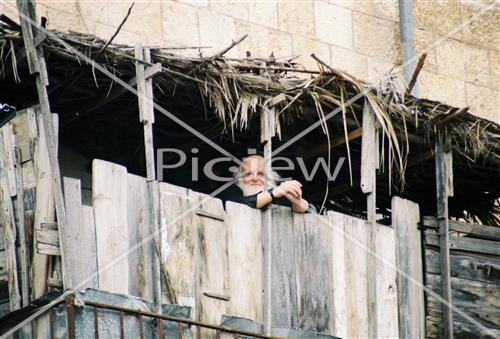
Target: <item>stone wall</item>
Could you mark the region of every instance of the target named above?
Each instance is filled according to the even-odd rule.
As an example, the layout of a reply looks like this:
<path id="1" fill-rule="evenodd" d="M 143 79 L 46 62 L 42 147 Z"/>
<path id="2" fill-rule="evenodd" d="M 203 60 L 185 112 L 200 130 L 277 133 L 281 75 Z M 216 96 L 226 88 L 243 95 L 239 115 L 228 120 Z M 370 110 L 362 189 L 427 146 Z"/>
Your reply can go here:
<path id="1" fill-rule="evenodd" d="M 268 56 L 272 51 L 276 57 L 292 58 L 296 56 L 305 67 L 314 69 L 316 65 L 310 54 L 315 53 L 319 58 L 364 80 L 373 82 L 395 65 L 401 65 L 397 0 L 363 1 L 359 0 L 238 2 L 207 0 L 181 0 L 173 1 L 142 0 L 135 3 L 132 13 L 115 41 L 131 44 L 139 42 L 144 45 L 168 47 L 204 47 L 200 49 L 174 50 L 179 53 L 190 55 L 212 55 L 246 33 L 249 37 L 226 54 L 232 57 L 244 57 L 249 50 L 252 56 Z M 428 56 L 420 78 L 420 96 L 445 102 L 460 107 L 469 105 L 471 112 L 500 123 L 499 100 L 499 36 L 500 10 L 498 5 L 488 5 L 493 1 L 419 0 L 414 3 L 415 32 L 417 52 L 427 50 Z M 49 28 L 88 32 L 108 40 L 125 15 L 132 1 L 99 2 L 80 0 L 37 0 L 39 15 L 47 16 Z"/>

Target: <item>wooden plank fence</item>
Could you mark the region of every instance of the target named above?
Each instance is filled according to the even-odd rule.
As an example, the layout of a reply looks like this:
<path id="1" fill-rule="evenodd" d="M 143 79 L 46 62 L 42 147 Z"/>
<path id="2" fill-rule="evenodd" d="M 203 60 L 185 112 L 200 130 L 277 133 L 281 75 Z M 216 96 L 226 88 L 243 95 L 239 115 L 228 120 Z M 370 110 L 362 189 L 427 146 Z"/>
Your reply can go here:
<path id="1" fill-rule="evenodd" d="M 263 253 L 261 212 L 239 204 L 228 202 L 225 208 L 220 200 L 180 187 L 159 182 L 159 222 L 162 230 L 159 250 L 162 258 L 163 302 L 191 306 L 193 317 L 201 321 L 219 323 L 223 314 L 242 316 L 263 324 Z M 272 207 L 272 310 L 273 327 L 292 327 L 332 334 L 341 337 L 368 337 L 371 316 L 368 306 L 369 241 L 366 221 L 338 213 L 331 213 L 327 216 L 294 214 L 288 208 Z M 65 236 L 59 242 L 57 224 L 45 223 L 53 218 L 54 206 L 47 197 L 43 201 L 45 214 L 34 215 L 39 224 L 34 255 L 44 257 L 57 256 L 61 246 L 71 259 L 72 267 L 65 267 L 65 279 L 73 288 L 96 287 L 114 292 L 131 294 L 153 302 L 153 259 L 156 255 L 152 232 L 155 228 L 149 219 L 148 184 L 146 179 L 128 173 L 124 167 L 100 160 L 93 160 L 92 207 L 82 204 L 80 180 L 72 178 L 63 178 L 67 213 L 67 228 L 61 232 Z M 377 293 L 375 322 L 379 336 L 396 338 L 399 334 L 396 271 L 396 235 L 392 228 L 374 223 L 375 251 L 378 262 L 375 270 Z M 36 186 L 38 199 L 50 186 Z M 45 284 L 50 272 L 45 271 Z"/>
<path id="2" fill-rule="evenodd" d="M 479 225 L 449 220 L 450 236 L 450 268 L 452 299 L 453 307 L 464 313 L 477 323 L 473 323 L 458 312 L 454 312 L 453 330 L 456 337 L 480 337 L 491 338 L 500 336 L 500 275 L 500 228 L 491 226 Z M 439 249 L 440 241 L 436 230 L 438 223 L 434 217 L 423 217 L 425 252 L 425 285 L 441 296 L 441 261 Z M 442 304 L 431 295 L 426 292 L 426 332 L 428 337 L 441 337 L 443 332 L 442 323 L 443 316 L 442 309 Z"/>

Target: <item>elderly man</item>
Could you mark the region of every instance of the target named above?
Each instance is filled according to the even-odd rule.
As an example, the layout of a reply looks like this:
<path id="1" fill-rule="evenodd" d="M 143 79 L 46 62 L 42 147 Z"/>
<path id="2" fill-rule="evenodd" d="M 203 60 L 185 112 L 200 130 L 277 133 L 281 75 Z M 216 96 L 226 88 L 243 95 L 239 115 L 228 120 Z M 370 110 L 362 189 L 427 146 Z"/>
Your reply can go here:
<path id="1" fill-rule="evenodd" d="M 302 213 L 307 212 L 313 212 L 315 208 L 302 198 L 302 184 L 295 180 L 284 181 L 277 186 L 275 181 L 279 180 L 279 175 L 273 171 L 271 175 L 270 182 L 271 189 L 265 191 L 265 179 L 264 158 L 259 155 L 251 155 L 244 158 L 238 171 L 234 175 L 236 182 L 236 186 L 242 191 L 233 193 L 226 199 L 245 204 L 252 207 L 262 209 L 273 203 L 287 206 L 291 206 L 293 211 Z"/>

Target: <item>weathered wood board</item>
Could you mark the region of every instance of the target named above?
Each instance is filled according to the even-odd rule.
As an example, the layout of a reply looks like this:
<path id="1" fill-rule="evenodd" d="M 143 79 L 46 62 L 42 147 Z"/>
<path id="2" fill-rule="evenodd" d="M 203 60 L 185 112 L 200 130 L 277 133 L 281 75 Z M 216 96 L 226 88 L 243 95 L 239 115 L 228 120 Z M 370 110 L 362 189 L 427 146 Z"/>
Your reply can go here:
<path id="1" fill-rule="evenodd" d="M 425 317 L 424 296 L 422 287 L 423 283 L 423 273 L 421 243 L 421 238 L 418 226 L 420 216 L 418 204 L 412 202 L 396 196 L 392 200 L 391 211 L 392 209 L 392 226 L 395 232 L 396 240 L 394 245 L 396 249 L 396 264 L 398 269 L 406 275 L 401 274 L 397 275 L 399 314 L 399 334 L 400 338 L 421 338 L 425 337 Z"/>
<path id="2" fill-rule="evenodd" d="M 498 241 L 487 240 L 483 239 L 461 237 L 453 235 L 449 235 L 450 250 L 460 250 L 470 252 L 489 254 L 497 256 L 500 256 L 500 246 L 498 246 Z M 439 238 L 437 234 L 433 234 L 432 231 L 426 231 L 425 240 L 426 245 L 439 246 Z"/>
<path id="3" fill-rule="evenodd" d="M 364 220 L 353 218 L 347 218 L 344 223 L 345 233 L 344 247 L 345 245 L 346 288 L 345 293 L 346 297 L 347 337 L 354 338 L 363 338 L 368 337 L 368 295 L 367 290 L 368 282 L 367 273 L 368 257 L 366 249 L 369 249 L 368 238 L 368 229 Z"/>
<path id="4" fill-rule="evenodd" d="M 346 288 L 346 270 L 345 259 L 346 255 L 345 248 L 345 224 L 349 216 L 336 212 L 328 212 L 328 221 L 331 226 L 331 237 L 332 259 L 331 258 L 332 273 L 333 309 L 332 308 L 333 326 L 332 335 L 343 338 L 347 336 L 346 298 L 345 292 Z"/>
<path id="5" fill-rule="evenodd" d="M 333 293 L 332 253 L 331 240 L 333 231 L 332 226 L 324 222 L 325 217 L 316 215 L 310 215 L 293 213 L 293 224 L 288 226 L 293 228 L 293 249 L 292 256 L 295 262 L 297 305 L 297 324 L 301 329 L 312 330 L 323 333 L 332 333 L 334 325 L 333 308 Z M 281 232 L 291 232 L 284 228 Z"/>
<path id="6" fill-rule="evenodd" d="M 195 289 L 195 278 L 196 276 L 194 258 L 194 237 L 191 219 L 192 214 L 189 210 L 191 203 L 188 198 L 188 190 L 184 188 L 164 183 L 159 183 L 160 207 L 160 225 L 162 230 L 161 249 L 163 267 L 166 272 L 166 283 L 163 289 L 166 298 L 165 302 L 189 306 L 193 308 L 193 314 L 196 314 Z"/>
<path id="7" fill-rule="evenodd" d="M 298 235 L 294 235 L 294 227 L 290 208 L 273 206 L 271 211 L 272 213 L 272 235 L 271 266 L 272 270 L 271 277 L 271 301 L 272 323 L 273 327 L 278 327 L 289 328 L 298 326 L 298 306 L 297 284 L 298 282 L 296 274 L 297 269 L 296 265 L 300 265 L 300 269 L 304 272 L 303 262 L 300 260 L 295 261 L 294 250 L 295 242 L 299 243 Z M 298 222 L 303 223 L 297 227 L 303 226 L 304 220 L 299 218 Z M 304 322 L 308 321 L 304 318 Z M 306 292 L 303 296 L 306 297 Z M 307 307 L 307 305 L 302 306 Z"/>
<path id="8" fill-rule="evenodd" d="M 127 174 L 127 180 L 128 192 L 134 192 L 127 195 L 127 219 L 129 235 L 129 247 L 131 250 L 128 260 L 129 266 L 129 293 L 135 296 L 138 296 L 153 302 L 153 292 L 152 269 L 153 261 L 156 257 L 152 234 L 153 229 L 149 219 L 147 191 L 147 183 L 145 178 L 130 174 Z"/>
<path id="9" fill-rule="evenodd" d="M 226 202 L 226 224 L 228 236 L 228 255 L 230 298 L 230 303 L 228 313 L 232 315 L 254 319 L 256 322 L 263 323 L 262 304 L 263 300 L 262 289 L 262 265 L 261 218 L 261 214 L 258 210 L 239 204 L 231 202 Z"/>
<path id="10" fill-rule="evenodd" d="M 197 274 L 195 290 L 198 320 L 210 323 L 219 323 L 223 314 L 227 314 L 228 305 L 230 298 L 229 293 L 227 237 L 227 231 L 225 223 L 225 214 L 221 200 L 209 196 L 205 194 L 189 191 L 188 194 L 194 210 L 191 219 L 193 227 L 195 242 L 194 256 L 195 262 L 195 270 Z M 202 337 L 212 333 L 204 331 Z"/>
<path id="11" fill-rule="evenodd" d="M 494 257 L 490 256 L 471 255 L 471 253 L 465 252 L 455 252 L 450 253 L 450 262 L 451 276 L 461 278 L 500 285 L 500 258 L 495 259 Z M 429 246 L 425 251 L 426 263 L 426 272 L 431 274 L 440 275 L 441 271 L 440 264 L 440 253 Z"/>
<path id="12" fill-rule="evenodd" d="M 80 180 L 77 179 L 64 177 L 63 182 L 65 201 L 67 219 L 66 228 L 62 230 L 63 239 L 62 242 L 64 252 L 70 259 L 71 263 L 70 267 L 64 267 L 67 280 L 71 285 L 64 287 L 78 290 L 89 287 L 98 287 L 97 274 L 97 266 L 96 243 L 95 226 L 93 218 L 93 211 L 92 207 L 82 205 L 82 193 Z"/>
<path id="13" fill-rule="evenodd" d="M 382 338 L 396 338 L 399 334 L 398 311 L 398 285 L 396 280 L 398 275 L 396 269 L 396 243 L 395 232 L 390 227 L 378 224 L 376 224 L 375 231 L 375 248 L 377 265 L 376 270 L 376 280 L 377 292 L 376 296 L 377 320 L 377 337 Z"/>
<path id="14" fill-rule="evenodd" d="M 98 274 L 99 288 L 118 293 L 129 293 L 129 266 L 128 262 L 129 234 L 127 219 L 127 173 L 125 167 L 100 160 L 94 160 L 92 165 L 93 181 L 93 203 L 95 219 L 96 239 Z"/>

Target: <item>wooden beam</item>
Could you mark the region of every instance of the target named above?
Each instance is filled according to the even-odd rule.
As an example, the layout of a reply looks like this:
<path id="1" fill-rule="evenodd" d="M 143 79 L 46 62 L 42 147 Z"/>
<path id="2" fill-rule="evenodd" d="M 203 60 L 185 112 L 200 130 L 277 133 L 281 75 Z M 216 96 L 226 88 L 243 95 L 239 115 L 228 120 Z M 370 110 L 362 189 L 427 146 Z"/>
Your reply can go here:
<path id="1" fill-rule="evenodd" d="M 157 71 L 145 68 L 143 61 L 150 63 L 151 59 L 150 50 L 139 45 L 136 45 L 135 49 L 137 88 L 140 120 L 143 124 L 144 141 L 148 192 L 147 198 L 148 204 L 148 216 L 150 231 L 153 235 L 153 241 L 156 255 L 151 258 L 152 262 L 153 288 L 153 300 L 157 312 L 161 313 L 162 296 L 161 289 L 161 270 L 160 263 L 162 259 L 160 242 L 161 236 L 161 228 L 159 224 L 159 198 L 158 183 L 156 182 L 153 135 L 152 126 L 154 119 L 153 85 L 151 76 L 146 77 L 146 70 L 151 74 L 156 74 Z M 161 64 L 159 69 L 161 72 Z"/>
<path id="2" fill-rule="evenodd" d="M 439 136 L 435 146 L 436 152 L 436 156 L 435 160 L 436 168 L 437 214 L 439 228 L 440 250 L 441 255 L 442 291 L 442 298 L 447 301 L 449 305 L 443 305 L 444 333 L 444 337 L 453 339 L 453 312 L 450 306 L 452 303 L 450 276 L 450 250 L 449 227 L 448 204 L 448 198 L 450 195 L 450 173 L 452 169 L 449 159 L 452 151 L 445 151 L 446 143 L 450 143 L 449 136 Z"/>
<path id="3" fill-rule="evenodd" d="M 376 119 L 369 102 L 365 99 L 363 110 L 363 117 L 362 126 L 363 130 L 361 164 L 361 179 L 360 186 L 362 190 L 367 196 L 367 219 L 369 230 L 369 247 L 370 251 L 367 262 L 368 292 L 368 305 L 369 323 L 368 325 L 370 337 L 376 338 L 378 330 L 377 325 L 378 316 L 377 309 L 377 263 L 376 256 L 373 254 L 377 252 L 376 231 L 376 171 L 379 159 L 378 131 L 376 127 Z"/>

